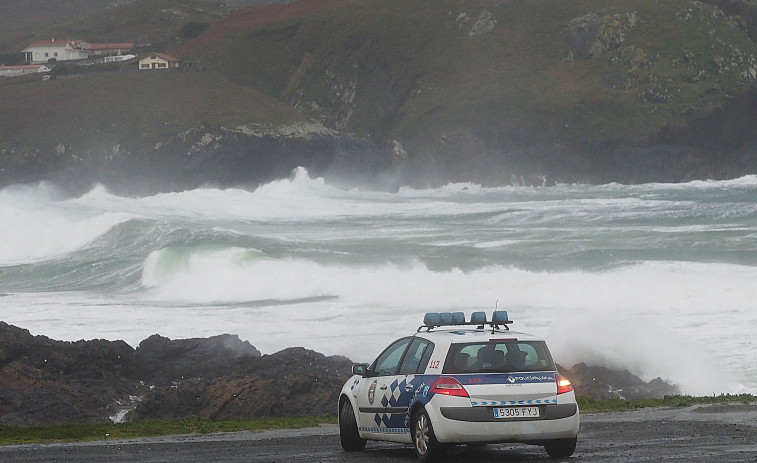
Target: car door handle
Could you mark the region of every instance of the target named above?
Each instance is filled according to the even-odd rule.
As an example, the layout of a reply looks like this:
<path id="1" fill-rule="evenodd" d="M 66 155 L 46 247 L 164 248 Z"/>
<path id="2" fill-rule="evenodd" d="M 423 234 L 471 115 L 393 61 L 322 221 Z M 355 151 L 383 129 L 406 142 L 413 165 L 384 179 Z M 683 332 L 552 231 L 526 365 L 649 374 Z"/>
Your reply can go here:
<path id="1" fill-rule="evenodd" d="M 414 386 L 410 385 L 406 385 L 404 390 L 408 392 L 413 390 L 414 388 Z"/>
<path id="2" fill-rule="evenodd" d="M 385 385 L 383 385 L 379 388 L 382 390 L 386 390 L 387 388 L 387 386 Z"/>

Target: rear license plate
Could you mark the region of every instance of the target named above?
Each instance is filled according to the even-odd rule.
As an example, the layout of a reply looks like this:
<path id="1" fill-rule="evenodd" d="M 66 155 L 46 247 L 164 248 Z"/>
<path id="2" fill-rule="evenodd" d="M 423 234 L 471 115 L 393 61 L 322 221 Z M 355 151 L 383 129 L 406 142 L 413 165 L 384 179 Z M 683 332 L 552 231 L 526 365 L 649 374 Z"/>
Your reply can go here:
<path id="1" fill-rule="evenodd" d="M 493 415 L 495 419 L 529 418 L 539 418 L 539 407 L 506 407 L 502 408 L 493 408 Z"/>

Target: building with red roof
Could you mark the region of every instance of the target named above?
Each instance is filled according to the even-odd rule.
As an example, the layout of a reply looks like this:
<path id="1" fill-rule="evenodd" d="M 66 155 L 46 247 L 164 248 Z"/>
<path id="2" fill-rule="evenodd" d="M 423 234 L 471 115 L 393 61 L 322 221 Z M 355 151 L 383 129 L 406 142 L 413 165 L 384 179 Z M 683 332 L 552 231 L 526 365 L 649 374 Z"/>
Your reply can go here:
<path id="1" fill-rule="evenodd" d="M 153 53 L 142 58 L 140 58 L 138 68 L 141 70 L 151 70 L 175 68 L 179 67 L 180 63 L 178 59 L 170 55 L 163 53 Z"/>

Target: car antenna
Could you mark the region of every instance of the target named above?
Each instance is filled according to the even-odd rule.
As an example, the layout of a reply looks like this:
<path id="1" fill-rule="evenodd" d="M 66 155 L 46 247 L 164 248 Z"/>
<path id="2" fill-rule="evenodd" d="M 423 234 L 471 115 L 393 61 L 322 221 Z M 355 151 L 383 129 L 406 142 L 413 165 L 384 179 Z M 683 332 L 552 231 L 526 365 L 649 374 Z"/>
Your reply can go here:
<path id="1" fill-rule="evenodd" d="M 495 332 L 495 327 L 498 328 L 498 326 L 493 324 L 491 326 L 492 330 L 492 334 L 496 333 Z M 498 309 L 498 299 L 496 299 L 495 304 L 495 313 Z"/>

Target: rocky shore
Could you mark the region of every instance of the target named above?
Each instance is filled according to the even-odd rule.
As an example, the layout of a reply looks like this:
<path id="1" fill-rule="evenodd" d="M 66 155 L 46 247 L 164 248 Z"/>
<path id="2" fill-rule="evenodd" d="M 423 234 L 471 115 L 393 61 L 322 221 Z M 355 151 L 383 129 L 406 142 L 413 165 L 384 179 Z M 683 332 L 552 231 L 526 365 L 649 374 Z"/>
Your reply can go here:
<path id="1" fill-rule="evenodd" d="M 343 383 L 351 374 L 351 360 L 341 356 L 328 356 L 300 347 L 289 348 L 270 355 L 263 355 L 251 344 L 234 335 L 223 335 L 206 338 L 172 340 L 158 335 L 147 338 L 135 349 L 122 341 L 97 340 L 66 342 L 33 335 L 27 330 L 0 321 L 0 424 L 28 426 L 83 422 L 132 421 L 148 419 L 199 416 L 215 420 L 224 420 L 264 416 L 283 416 L 333 414 L 338 393 Z M 625 398 L 660 397 L 678 392 L 677 388 L 659 379 L 645 382 L 626 371 L 620 372 L 580 364 L 560 370 L 573 381 L 578 393 L 598 398 L 619 397 Z"/>

